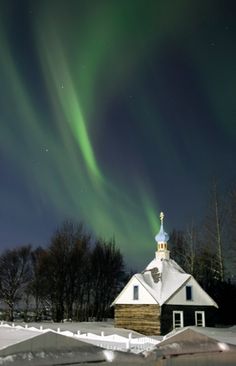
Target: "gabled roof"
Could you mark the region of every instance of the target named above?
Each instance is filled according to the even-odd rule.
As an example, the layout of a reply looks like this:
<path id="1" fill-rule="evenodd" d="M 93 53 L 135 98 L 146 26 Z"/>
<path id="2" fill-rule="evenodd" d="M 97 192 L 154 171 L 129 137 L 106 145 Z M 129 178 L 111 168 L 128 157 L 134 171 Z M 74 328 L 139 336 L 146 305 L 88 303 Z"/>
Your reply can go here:
<path id="1" fill-rule="evenodd" d="M 163 260 L 155 258 L 146 268 L 142 273 L 138 273 L 134 275 L 114 301 L 112 304 L 112 306 L 116 304 L 118 300 L 121 296 L 127 289 L 134 278 L 139 282 L 159 305 L 163 305 L 179 288 L 191 278 L 191 275 L 185 273 L 182 269 L 175 261 L 171 259 L 167 260 Z"/>
<path id="2" fill-rule="evenodd" d="M 141 285 L 151 296 L 157 304 L 161 306 L 166 303 L 187 283 L 190 281 L 199 289 L 200 293 L 202 293 L 204 298 L 207 305 L 218 307 L 214 301 L 201 287 L 194 279 L 190 274 L 188 274 L 172 259 L 167 260 L 156 257 L 150 262 L 143 272 L 135 274 L 117 297 L 112 304 L 112 306 L 121 301 L 122 296 L 128 289 L 132 284 L 135 278 Z"/>

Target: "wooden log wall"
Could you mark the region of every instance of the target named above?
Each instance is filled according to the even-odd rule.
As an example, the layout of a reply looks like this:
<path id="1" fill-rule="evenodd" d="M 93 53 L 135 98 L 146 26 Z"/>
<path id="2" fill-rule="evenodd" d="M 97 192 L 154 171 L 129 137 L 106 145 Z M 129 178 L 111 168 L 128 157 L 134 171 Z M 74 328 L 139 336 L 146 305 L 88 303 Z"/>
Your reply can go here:
<path id="1" fill-rule="evenodd" d="M 160 306 L 156 304 L 154 305 L 150 304 L 144 305 L 132 305 L 120 304 L 115 306 L 115 326 L 133 330 L 141 333 L 145 335 L 160 335 Z"/>

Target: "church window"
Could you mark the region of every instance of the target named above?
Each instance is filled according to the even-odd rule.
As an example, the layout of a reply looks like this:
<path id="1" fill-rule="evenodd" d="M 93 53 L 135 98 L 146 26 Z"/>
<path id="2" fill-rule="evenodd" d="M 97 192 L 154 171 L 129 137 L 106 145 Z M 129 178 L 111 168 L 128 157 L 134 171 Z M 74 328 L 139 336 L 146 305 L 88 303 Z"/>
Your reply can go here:
<path id="1" fill-rule="evenodd" d="M 183 311 L 173 311 L 173 328 L 176 329 L 174 328 L 179 328 L 184 326 L 183 317 Z"/>
<path id="2" fill-rule="evenodd" d="M 186 286 L 186 300 L 189 301 L 193 300 L 192 295 L 192 286 Z"/>
<path id="3" fill-rule="evenodd" d="M 205 312 L 203 311 L 196 311 L 195 314 L 195 324 L 196 326 L 205 327 Z"/>
<path id="4" fill-rule="evenodd" d="M 138 300 L 139 298 L 139 286 L 135 285 L 133 287 L 133 300 Z"/>

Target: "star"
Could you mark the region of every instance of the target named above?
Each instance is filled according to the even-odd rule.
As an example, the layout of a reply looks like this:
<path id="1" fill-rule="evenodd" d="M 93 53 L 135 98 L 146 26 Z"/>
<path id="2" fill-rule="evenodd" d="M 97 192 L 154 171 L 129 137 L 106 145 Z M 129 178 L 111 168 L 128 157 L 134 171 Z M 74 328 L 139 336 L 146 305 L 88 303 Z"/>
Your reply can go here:
<path id="1" fill-rule="evenodd" d="M 50 150 L 46 147 L 42 147 L 41 150 L 43 152 L 48 153 L 49 151 Z"/>

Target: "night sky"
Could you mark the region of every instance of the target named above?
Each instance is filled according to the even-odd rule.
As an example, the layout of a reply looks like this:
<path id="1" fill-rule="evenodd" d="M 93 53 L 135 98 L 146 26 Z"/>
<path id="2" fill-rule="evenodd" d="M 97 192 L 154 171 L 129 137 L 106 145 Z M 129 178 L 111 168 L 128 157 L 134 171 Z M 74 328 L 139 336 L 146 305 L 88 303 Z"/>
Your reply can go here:
<path id="1" fill-rule="evenodd" d="M 159 229 L 159 211 L 165 211 L 165 230 L 169 232 L 174 228 L 184 228 L 193 220 L 198 222 L 203 216 L 211 180 L 215 176 L 224 188 L 236 181 L 235 157 L 236 153 L 236 1 L 144 0 L 30 0 L 1 0 L 0 5 L 0 244 L 1 250 L 30 243 L 34 246 L 47 245 L 54 230 L 66 219 L 84 222 L 95 235 L 108 239 L 114 236 L 129 266 L 144 267 L 155 253 L 155 235 Z"/>

